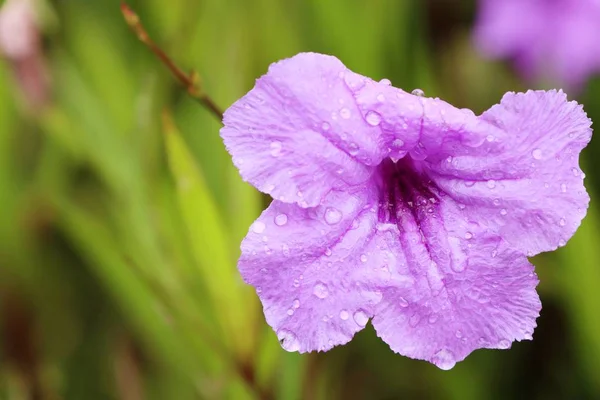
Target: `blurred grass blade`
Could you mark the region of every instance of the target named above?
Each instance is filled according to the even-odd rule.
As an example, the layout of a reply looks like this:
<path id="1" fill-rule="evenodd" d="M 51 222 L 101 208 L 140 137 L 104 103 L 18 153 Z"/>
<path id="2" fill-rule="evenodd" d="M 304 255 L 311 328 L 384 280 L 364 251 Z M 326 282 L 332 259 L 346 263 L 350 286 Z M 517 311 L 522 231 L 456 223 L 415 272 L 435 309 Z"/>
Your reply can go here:
<path id="1" fill-rule="evenodd" d="M 177 130 L 169 113 L 164 111 L 163 120 L 167 155 L 170 169 L 176 183 L 180 209 L 187 228 L 189 244 L 193 250 L 194 257 L 199 266 L 198 279 L 202 279 L 208 289 L 209 295 L 220 321 L 224 336 L 229 345 L 242 357 L 248 357 L 253 351 L 256 333 L 252 323 L 253 317 L 246 309 L 249 290 L 242 283 L 234 263 L 234 257 L 228 250 L 229 241 L 223 220 L 199 170 L 180 134 Z"/>

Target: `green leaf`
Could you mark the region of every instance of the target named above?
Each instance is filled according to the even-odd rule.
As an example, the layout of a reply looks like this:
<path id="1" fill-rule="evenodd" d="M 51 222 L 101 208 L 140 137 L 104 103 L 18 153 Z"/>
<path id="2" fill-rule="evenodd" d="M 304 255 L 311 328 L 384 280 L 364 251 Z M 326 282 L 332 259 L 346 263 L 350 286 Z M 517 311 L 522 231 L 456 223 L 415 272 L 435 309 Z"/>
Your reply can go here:
<path id="1" fill-rule="evenodd" d="M 199 278 L 203 280 L 214 308 L 218 315 L 226 342 L 242 357 L 247 357 L 252 353 L 256 339 L 256 333 L 253 321 L 256 308 L 253 304 L 254 295 L 249 288 L 242 283 L 234 262 L 235 256 L 229 250 L 229 240 L 223 219 L 203 178 L 185 143 L 173 123 L 169 114 L 165 112 L 164 118 L 165 142 L 169 166 L 176 183 L 180 210 L 187 229 L 189 243 L 199 268 Z"/>

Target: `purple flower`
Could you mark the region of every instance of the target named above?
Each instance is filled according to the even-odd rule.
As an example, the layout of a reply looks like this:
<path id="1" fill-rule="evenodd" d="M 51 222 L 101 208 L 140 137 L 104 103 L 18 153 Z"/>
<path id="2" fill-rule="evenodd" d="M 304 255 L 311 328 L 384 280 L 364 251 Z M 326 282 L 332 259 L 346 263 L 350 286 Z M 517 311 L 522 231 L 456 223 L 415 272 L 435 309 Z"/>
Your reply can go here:
<path id="1" fill-rule="evenodd" d="M 391 86 L 389 81 L 376 82 L 348 70 L 337 58 L 308 52 L 274 64 L 250 92 L 226 111 L 221 135 L 243 178 L 275 199 L 251 227 L 243 243 L 239 269 L 245 281 L 254 286 L 262 302 L 267 322 L 274 328 L 283 347 L 289 351 L 324 351 L 345 343 L 371 319 L 376 332 L 394 351 L 409 357 L 427 360 L 446 370 L 478 348 L 509 348 L 514 340 L 531 339 L 541 305 L 535 289 L 538 280 L 526 256 L 560 247 L 574 234 L 586 212 L 589 200 L 578 164 L 578 155 L 591 138 L 590 122 L 582 108 L 559 91 L 506 94 L 501 103 L 479 116 L 440 100 L 410 94 Z"/>
<path id="2" fill-rule="evenodd" d="M 600 70 L 600 43 L 597 39 L 600 35 L 600 0 L 481 0 L 475 31 L 475 42 L 486 55 L 496 58 L 513 58 L 519 70 L 528 78 L 540 77 L 551 78 L 574 88 L 581 86 L 589 75 Z"/>

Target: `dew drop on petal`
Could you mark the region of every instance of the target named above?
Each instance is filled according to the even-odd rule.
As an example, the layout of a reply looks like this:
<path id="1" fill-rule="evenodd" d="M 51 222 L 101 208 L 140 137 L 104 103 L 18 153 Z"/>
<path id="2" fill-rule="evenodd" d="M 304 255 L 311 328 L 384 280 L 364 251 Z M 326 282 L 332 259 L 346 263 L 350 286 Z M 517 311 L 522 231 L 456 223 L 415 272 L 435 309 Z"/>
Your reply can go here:
<path id="1" fill-rule="evenodd" d="M 367 324 L 369 318 L 367 314 L 362 310 L 358 310 L 353 314 L 353 318 L 356 323 L 360 326 L 363 327 Z"/>
<path id="2" fill-rule="evenodd" d="M 294 314 L 294 310 L 292 309 L 288 309 L 287 311 L 287 315 L 290 316 L 292 316 Z"/>
<path id="3" fill-rule="evenodd" d="M 282 144 L 278 141 L 273 141 L 275 142 L 271 142 L 270 147 L 270 153 L 273 157 L 277 157 L 281 155 Z"/>
<path id="4" fill-rule="evenodd" d="M 294 333 L 286 329 L 282 329 L 277 332 L 277 336 L 280 343 L 283 349 L 289 352 L 294 352 L 300 350 L 300 343 Z"/>
<path id="5" fill-rule="evenodd" d="M 470 240 L 473 236 L 471 232 L 466 232 L 464 237 L 466 238 L 464 239 Z"/>
<path id="6" fill-rule="evenodd" d="M 282 226 L 286 224 L 288 220 L 288 219 L 287 215 L 282 213 L 283 214 L 278 214 L 275 218 L 275 224 L 278 226 Z"/>
<path id="7" fill-rule="evenodd" d="M 507 349 L 511 347 L 511 342 L 509 340 L 503 339 L 498 343 L 498 347 L 501 349 Z"/>
<path id="8" fill-rule="evenodd" d="M 538 148 L 537 148 L 532 151 L 532 157 L 537 160 L 540 160 L 542 157 L 542 150 Z"/>
<path id="9" fill-rule="evenodd" d="M 489 142 L 493 142 L 495 140 L 495 136 L 491 135 L 488 135 L 486 138 L 487 141 Z"/>
<path id="10" fill-rule="evenodd" d="M 296 298 L 293 302 L 293 307 L 294 309 L 298 309 L 300 306 L 300 301 L 297 299 Z"/>
<path id="11" fill-rule="evenodd" d="M 382 103 L 385 102 L 385 97 L 382 93 L 378 94 L 376 98 L 378 102 Z"/>
<path id="12" fill-rule="evenodd" d="M 259 234 L 265 231 L 266 227 L 266 226 L 263 222 L 259 221 L 257 221 L 253 223 L 252 227 L 252 231 L 255 233 Z"/>
<path id="13" fill-rule="evenodd" d="M 367 256 L 364 254 L 363 253 L 360 257 L 360 259 L 362 263 L 366 263 L 367 261 Z"/>
<path id="14" fill-rule="evenodd" d="M 336 224 L 340 222 L 342 218 L 342 212 L 337 209 L 332 207 L 328 207 L 325 212 L 325 220 L 327 224 L 332 225 Z"/>
<path id="15" fill-rule="evenodd" d="M 290 252 L 289 246 L 285 244 L 283 244 L 282 247 L 282 252 L 285 256 L 289 256 Z"/>
<path id="16" fill-rule="evenodd" d="M 402 307 L 404 308 L 408 307 L 409 303 L 405 298 L 401 297 L 398 300 L 398 304 Z"/>
<path id="17" fill-rule="evenodd" d="M 365 118 L 368 124 L 372 126 L 378 126 L 381 122 L 381 118 L 380 114 L 374 111 L 368 111 L 365 116 Z"/>
<path id="18" fill-rule="evenodd" d="M 415 88 L 411 93 L 411 94 L 416 96 L 423 97 L 425 94 L 423 90 L 418 88 Z"/>
<path id="19" fill-rule="evenodd" d="M 345 119 L 349 119 L 351 116 L 351 112 L 347 107 L 346 109 L 345 107 L 341 109 L 339 113 L 342 118 Z"/>
<path id="20" fill-rule="evenodd" d="M 420 320 L 420 317 L 418 313 L 414 313 L 409 319 L 409 324 L 411 327 L 415 327 L 419 324 Z"/>
<path id="21" fill-rule="evenodd" d="M 322 130 L 324 131 L 328 131 L 330 128 L 330 124 L 326 122 L 323 122 L 321 126 Z"/>
<path id="22" fill-rule="evenodd" d="M 567 188 L 566 184 L 562 183 L 560 187 L 561 187 L 561 191 L 562 193 L 566 193 L 567 189 Z"/>
<path id="23" fill-rule="evenodd" d="M 435 354 L 431 360 L 431 362 L 439 368 L 443 370 L 449 370 L 453 368 L 456 364 L 455 356 L 450 350 L 446 349 L 442 349 Z"/>
<path id="24" fill-rule="evenodd" d="M 566 224 L 566 222 L 564 218 L 561 218 L 559 222 L 560 226 L 565 226 Z"/>
<path id="25" fill-rule="evenodd" d="M 486 184 L 488 188 L 492 189 L 496 187 L 496 181 L 494 180 L 488 180 Z"/>
<path id="26" fill-rule="evenodd" d="M 459 339 L 463 337 L 463 335 L 461 331 L 459 330 L 458 329 L 455 333 L 456 338 L 460 338 Z"/>
<path id="27" fill-rule="evenodd" d="M 328 297 L 329 293 L 328 289 L 326 285 L 320 282 L 316 284 L 315 285 L 313 289 L 313 294 L 317 297 L 321 299 L 326 299 L 324 298 Z"/>
<path id="28" fill-rule="evenodd" d="M 500 212 L 501 215 L 503 216 L 507 215 L 507 210 L 505 209 L 501 209 Z"/>
<path id="29" fill-rule="evenodd" d="M 392 143 L 393 146 L 397 148 L 404 146 L 404 141 L 400 139 L 395 139 Z"/>
<path id="30" fill-rule="evenodd" d="M 389 86 L 391 85 L 391 81 L 389 79 L 385 78 L 379 81 L 379 83 L 384 85 Z"/>
<path id="31" fill-rule="evenodd" d="M 330 248 L 326 248 L 324 254 L 329 257 L 330 255 L 331 257 L 332 251 Z"/>
<path id="32" fill-rule="evenodd" d="M 434 313 L 433 313 L 429 316 L 428 321 L 430 324 L 434 324 L 438 319 L 438 315 Z"/>
<path id="33" fill-rule="evenodd" d="M 349 315 L 348 311 L 344 310 L 341 310 L 339 315 L 342 320 L 348 320 L 349 316 Z"/>

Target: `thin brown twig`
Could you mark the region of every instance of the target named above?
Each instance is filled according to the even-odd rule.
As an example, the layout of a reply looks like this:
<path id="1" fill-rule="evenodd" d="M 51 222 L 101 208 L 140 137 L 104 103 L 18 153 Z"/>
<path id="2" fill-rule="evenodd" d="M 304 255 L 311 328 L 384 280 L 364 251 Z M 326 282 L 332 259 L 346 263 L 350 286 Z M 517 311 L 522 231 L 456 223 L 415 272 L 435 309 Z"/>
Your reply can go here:
<path id="1" fill-rule="evenodd" d="M 223 112 L 201 87 L 200 78 L 197 72 L 193 71 L 189 74 L 187 74 L 173 62 L 169 56 L 152 40 L 143 26 L 139 17 L 125 2 L 121 2 L 121 10 L 126 22 L 142 43 L 146 45 L 169 70 L 186 90 L 188 94 L 206 108 L 221 121 L 223 120 Z"/>

